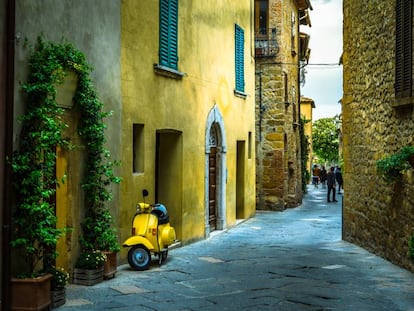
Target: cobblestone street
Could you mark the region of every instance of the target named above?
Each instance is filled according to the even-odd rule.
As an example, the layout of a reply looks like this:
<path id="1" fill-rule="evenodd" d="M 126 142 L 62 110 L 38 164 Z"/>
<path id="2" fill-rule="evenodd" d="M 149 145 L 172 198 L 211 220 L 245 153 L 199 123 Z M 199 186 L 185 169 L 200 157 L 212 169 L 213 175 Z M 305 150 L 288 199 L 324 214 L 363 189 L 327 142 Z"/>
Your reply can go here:
<path id="1" fill-rule="evenodd" d="M 339 203 L 326 203 L 326 189 L 309 187 L 309 191 L 300 207 L 282 212 L 257 212 L 256 217 L 246 221 L 229 230 L 213 235 L 209 239 L 170 251 L 166 264 L 160 267 L 154 262 L 149 271 L 139 272 L 130 270 L 128 265 L 120 266 L 115 278 L 92 286 L 69 285 L 67 289 L 67 302 L 59 310 L 250 310 L 414 310 L 414 275 L 356 246 L 341 240 L 341 195 L 337 196 Z"/>

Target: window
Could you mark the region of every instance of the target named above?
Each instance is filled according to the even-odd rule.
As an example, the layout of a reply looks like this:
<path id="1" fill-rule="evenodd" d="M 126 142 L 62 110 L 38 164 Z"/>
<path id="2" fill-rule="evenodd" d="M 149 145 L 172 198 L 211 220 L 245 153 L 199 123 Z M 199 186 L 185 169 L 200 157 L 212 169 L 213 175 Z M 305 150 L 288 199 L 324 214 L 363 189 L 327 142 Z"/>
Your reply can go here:
<path id="1" fill-rule="evenodd" d="M 244 31 L 240 26 L 236 25 L 235 26 L 235 82 L 236 80 L 235 91 L 237 92 L 244 93 L 245 89 L 244 72 Z"/>
<path id="2" fill-rule="evenodd" d="M 296 54 L 296 16 L 294 12 L 292 12 L 291 15 L 291 52 L 292 56 L 295 56 Z"/>
<path id="3" fill-rule="evenodd" d="M 267 34 L 268 24 L 268 0 L 255 0 L 255 34 L 258 35 L 265 35 Z"/>
<path id="4" fill-rule="evenodd" d="M 178 41 L 178 0 L 160 0 L 160 32 L 159 55 L 159 59 L 160 65 L 173 69 L 177 70 L 178 60 L 178 47 L 177 49 Z"/>
<path id="5" fill-rule="evenodd" d="M 412 96 L 412 0 L 396 0 L 396 54 L 395 59 L 396 63 L 395 82 L 395 95 L 396 99 L 400 99 L 410 97 Z"/>

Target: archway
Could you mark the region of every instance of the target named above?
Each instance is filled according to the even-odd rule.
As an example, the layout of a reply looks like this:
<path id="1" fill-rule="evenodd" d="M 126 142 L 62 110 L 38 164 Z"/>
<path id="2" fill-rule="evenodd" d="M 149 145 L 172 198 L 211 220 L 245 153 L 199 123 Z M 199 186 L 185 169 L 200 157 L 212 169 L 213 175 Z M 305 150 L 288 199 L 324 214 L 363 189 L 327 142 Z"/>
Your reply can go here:
<path id="1" fill-rule="evenodd" d="M 215 104 L 210 111 L 207 119 L 205 135 L 205 236 L 208 237 L 213 230 L 223 230 L 226 226 L 226 207 L 225 203 L 226 185 L 226 151 L 227 147 L 226 142 L 226 137 L 224 124 L 224 120 L 218 107 Z"/>

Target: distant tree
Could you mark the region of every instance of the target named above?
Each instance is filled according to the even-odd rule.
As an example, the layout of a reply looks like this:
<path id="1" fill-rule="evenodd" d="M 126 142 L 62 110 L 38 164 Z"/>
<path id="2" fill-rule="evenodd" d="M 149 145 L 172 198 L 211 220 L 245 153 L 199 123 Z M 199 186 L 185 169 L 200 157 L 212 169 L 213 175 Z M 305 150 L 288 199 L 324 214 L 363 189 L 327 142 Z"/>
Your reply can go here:
<path id="1" fill-rule="evenodd" d="M 312 133 L 313 151 L 318 157 L 322 162 L 337 162 L 339 158 L 339 136 L 340 130 L 339 126 L 340 122 L 339 116 L 336 116 L 332 118 L 325 118 L 319 119 L 314 122 L 312 126 Z"/>

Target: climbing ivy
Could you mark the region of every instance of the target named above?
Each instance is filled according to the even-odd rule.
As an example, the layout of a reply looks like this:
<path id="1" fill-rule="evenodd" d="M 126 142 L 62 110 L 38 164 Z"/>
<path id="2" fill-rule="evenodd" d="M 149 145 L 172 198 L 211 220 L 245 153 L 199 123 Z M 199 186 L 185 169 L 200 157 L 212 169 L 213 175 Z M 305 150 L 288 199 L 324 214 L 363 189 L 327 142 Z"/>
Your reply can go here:
<path id="1" fill-rule="evenodd" d="M 13 218 L 15 229 L 11 245 L 24 253 L 28 263 L 28 275 L 34 276 L 40 263 L 47 265 L 56 258 L 56 244 L 63 231 L 56 228 L 54 196 L 59 183 L 55 173 L 57 146 L 70 147 L 70 142 L 62 136 L 62 130 L 69 126 L 62 121 L 63 108 L 58 107 L 56 100 L 56 86 L 62 83 L 69 71 L 75 72 L 79 80 L 73 100 L 80 110 L 80 124 L 78 130 L 85 146 L 86 164 L 82 186 L 85 192 L 85 215 L 84 222 L 89 225 L 83 225 L 84 235 L 81 241 L 84 248 L 104 249 L 106 243 L 113 249 L 119 248 L 112 217 L 106 204 L 112 197 L 107 187 L 112 183 L 119 183 L 120 179 L 114 173 L 113 168 L 117 163 L 110 160 L 110 152 L 106 149 L 104 132 L 106 128 L 103 120 L 111 114 L 102 111 L 103 104 L 99 99 L 90 77 L 91 67 L 87 62 L 85 56 L 71 44 L 66 42 L 59 43 L 45 42 L 40 36 L 29 62 L 30 72 L 27 82 L 21 86 L 26 96 L 26 113 L 21 117 L 22 127 L 19 150 L 14 153 L 12 164 L 17 204 Z M 98 234 L 105 236 L 105 240 L 97 239 Z M 98 246 L 96 241 L 101 241 Z"/>

